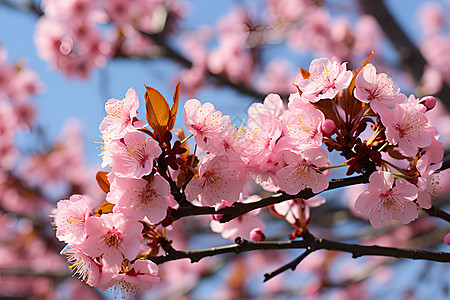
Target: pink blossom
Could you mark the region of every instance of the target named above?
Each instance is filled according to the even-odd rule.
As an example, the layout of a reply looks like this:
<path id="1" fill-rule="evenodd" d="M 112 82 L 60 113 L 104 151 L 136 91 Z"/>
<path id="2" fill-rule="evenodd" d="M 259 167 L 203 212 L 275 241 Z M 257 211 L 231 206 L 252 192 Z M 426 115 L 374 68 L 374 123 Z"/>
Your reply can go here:
<path id="1" fill-rule="evenodd" d="M 103 214 L 99 217 L 91 217 L 86 220 L 86 226 L 87 239 L 78 248 L 91 257 L 101 257 L 101 261 L 103 266 L 103 270 L 109 272 L 118 272 L 124 258 L 130 260 L 134 260 L 140 249 L 140 242 L 143 238 L 141 234 L 143 227 L 142 223 L 129 219 L 125 219 L 124 215 L 120 213 L 112 213 L 108 214 Z"/>
<path id="2" fill-rule="evenodd" d="M 86 239 L 85 225 L 86 221 L 92 214 L 85 197 L 81 195 L 73 195 L 67 200 L 62 200 L 57 203 L 57 210 L 54 216 L 54 219 L 56 227 L 56 236 L 60 241 L 64 241 L 70 244 L 78 244 L 82 242 Z"/>
<path id="3" fill-rule="evenodd" d="M 380 27 L 378 23 L 375 18 L 371 15 L 367 14 L 363 14 L 358 17 L 357 22 L 355 26 L 354 35 L 355 40 L 354 44 L 353 49 L 355 53 L 360 54 L 364 56 L 368 56 L 373 49 L 379 49 L 380 47 L 381 36 L 382 36 Z"/>
<path id="4" fill-rule="evenodd" d="M 314 193 L 318 193 L 324 190 L 328 187 L 329 183 L 325 175 L 320 172 L 317 168 L 324 166 L 329 163 L 327 152 L 321 148 L 308 148 L 298 154 L 287 150 L 284 154 L 284 159 L 287 165 L 276 173 L 278 184 L 281 189 L 290 195 L 294 195 L 306 188 L 311 188 Z"/>
<path id="5" fill-rule="evenodd" d="M 385 73 L 381 73 L 377 74 L 376 68 L 371 64 L 367 64 L 358 75 L 356 79 L 354 94 L 357 99 L 365 103 L 370 103 L 370 106 L 374 112 L 381 114 L 380 110 L 387 110 L 386 106 L 390 106 L 401 103 L 406 101 L 406 96 L 400 92 L 400 89 L 395 87 L 391 79 L 389 79 Z"/>
<path id="6" fill-rule="evenodd" d="M 274 93 L 287 94 L 295 92 L 296 88 L 291 84 L 296 73 L 292 74 L 291 65 L 288 61 L 281 59 L 274 59 L 265 66 L 264 71 L 260 78 L 258 80 L 257 85 L 259 90 L 265 93 Z"/>
<path id="7" fill-rule="evenodd" d="M 149 260 L 137 260 L 130 265 L 127 269 L 119 273 L 107 273 L 102 275 L 101 282 L 99 286 L 102 292 L 103 292 L 112 287 L 115 295 L 130 296 L 137 296 L 137 293 L 141 291 L 146 291 L 152 288 L 153 284 L 159 284 L 160 282 L 158 275 L 159 268 L 156 264 Z"/>
<path id="8" fill-rule="evenodd" d="M 416 167 L 420 174 L 423 175 L 426 171 L 431 165 L 431 164 L 440 162 L 443 158 L 444 154 L 444 150 L 442 148 L 443 143 L 439 141 L 434 137 L 432 137 L 432 141 L 430 146 L 424 147 L 420 152 L 420 156 L 418 160 L 417 159 Z"/>
<path id="9" fill-rule="evenodd" d="M 439 186 L 439 175 L 436 171 L 440 169 L 443 163 L 440 163 L 432 166 L 428 166 L 424 171 L 420 172 L 421 176 L 417 178 L 416 186 L 418 187 L 418 194 L 417 201 L 420 207 L 427 209 L 431 208 L 431 197 L 434 196 L 436 191 Z"/>
<path id="10" fill-rule="evenodd" d="M 289 110 L 282 116 L 285 122 L 284 133 L 292 139 L 293 141 L 299 148 L 316 147 L 321 145 L 323 136 L 321 128 L 322 123 L 325 121 L 325 117 L 322 112 L 311 105 L 306 105 L 303 109 Z"/>
<path id="11" fill-rule="evenodd" d="M 386 128 L 386 136 L 389 142 L 393 144 L 398 144 L 399 148 L 408 156 L 414 156 L 420 148 L 426 147 L 430 145 L 432 141 L 432 135 L 428 127 L 429 127 L 428 118 L 417 110 L 416 105 L 411 104 L 411 102 L 401 104 L 386 112 L 380 115 L 382 122 Z M 410 99 L 415 98 L 411 94 Z"/>
<path id="12" fill-rule="evenodd" d="M 284 217 L 287 222 L 294 225 L 298 225 L 298 220 L 299 220 L 305 223 L 309 222 L 310 216 L 310 207 L 317 207 L 325 203 L 325 197 L 312 197 L 314 198 L 306 199 L 298 198 L 285 201 L 274 205 L 274 209 L 279 215 Z"/>
<path id="13" fill-rule="evenodd" d="M 412 184 L 403 179 L 397 179 L 393 188 L 394 178 L 393 173 L 381 171 L 376 171 L 369 178 L 369 184 L 368 189 L 359 196 L 355 203 L 355 208 L 364 215 L 369 217 L 371 225 L 375 228 L 380 228 L 389 225 L 392 218 L 406 224 L 410 222 L 418 217 L 417 206 L 413 201 L 417 198 L 418 188 Z"/>
<path id="14" fill-rule="evenodd" d="M 273 117 L 276 119 L 280 120 L 285 110 L 283 102 L 280 96 L 272 93 L 267 95 L 262 103 L 254 103 L 250 106 L 248 110 L 248 114 L 249 118 L 256 118 L 261 115 L 265 115 Z"/>
<path id="15" fill-rule="evenodd" d="M 147 179 L 120 178 L 116 178 L 113 184 L 123 191 L 121 196 L 114 207 L 114 213 L 122 212 L 126 218 L 140 220 L 146 217 L 153 223 L 156 224 L 165 218 L 167 209 L 169 205 L 168 197 L 170 194 L 170 184 L 160 175 L 155 175 L 150 183 Z"/>
<path id="16" fill-rule="evenodd" d="M 206 103 L 202 105 L 197 99 L 191 99 L 186 102 L 184 108 L 184 114 L 185 126 L 190 133 L 194 134 L 195 141 L 198 146 L 203 149 L 207 148 L 208 144 L 217 139 L 220 139 L 221 135 L 225 133 L 229 128 L 231 124 L 229 116 L 222 116 L 221 112 L 216 110 L 211 103 Z"/>
<path id="17" fill-rule="evenodd" d="M 249 234 L 252 229 L 259 228 L 265 229 L 266 228 L 265 224 L 255 215 L 259 214 L 259 210 L 255 210 L 240 216 L 228 222 L 224 223 L 219 223 L 221 215 L 214 216 L 213 220 L 211 220 L 210 226 L 213 232 L 221 233 L 223 238 L 234 240 L 238 237 L 246 239 L 249 237 Z M 241 197 L 239 202 L 250 202 L 258 200 L 260 198 L 257 196 L 251 196 L 245 200 Z M 220 205 L 216 207 L 216 210 L 232 205 L 233 204 L 227 201 L 223 201 Z"/>
<path id="18" fill-rule="evenodd" d="M 156 141 L 150 138 L 146 138 L 145 134 L 140 132 L 127 132 L 122 140 L 113 140 L 109 145 L 105 145 L 105 152 L 104 161 L 108 162 L 111 161 L 111 167 L 116 176 L 123 177 L 140 178 L 151 173 L 153 166 L 153 160 L 161 154 L 161 149 Z"/>
<path id="19" fill-rule="evenodd" d="M 311 102 L 316 102 L 322 99 L 333 99 L 339 91 L 348 87 L 352 78 L 352 72 L 347 70 L 346 63 L 339 64 L 335 57 L 331 61 L 327 58 L 320 58 L 312 61 L 309 68 L 310 76 L 308 79 L 301 78 L 297 83 L 302 92 L 302 98 L 303 98 Z"/>
<path id="20" fill-rule="evenodd" d="M 269 160 L 275 149 L 277 140 L 279 139 L 282 133 L 282 126 L 280 121 L 269 115 L 261 114 L 259 116 L 251 119 L 246 129 L 247 133 L 243 141 L 245 145 L 245 156 L 250 162 L 250 164 L 263 165 Z"/>
<path id="21" fill-rule="evenodd" d="M 198 201 L 201 205 L 208 206 L 214 206 L 218 204 L 223 200 L 234 202 L 237 201 L 245 183 L 245 177 L 244 170 L 238 161 L 231 161 L 225 156 L 214 156 L 208 158 L 200 165 L 198 177 L 193 178 L 186 187 L 185 191 L 186 197 L 188 201 Z"/>
<path id="22" fill-rule="evenodd" d="M 105 104 L 105 108 L 107 115 L 101 123 L 99 129 L 101 133 L 111 139 L 118 139 L 123 138 L 126 133 L 145 126 L 145 122 L 141 120 L 137 120 L 136 117 L 138 113 L 137 110 L 139 106 L 139 102 L 137 94 L 134 88 L 131 88 L 127 91 L 126 96 L 123 100 L 111 99 Z"/>
<path id="23" fill-rule="evenodd" d="M 91 286 L 95 286 L 98 284 L 100 277 L 100 265 L 93 258 L 88 256 L 81 251 L 74 247 L 66 246 L 60 253 L 67 256 L 67 260 L 71 265 L 69 268 L 74 272 L 74 276 L 77 275 L 79 279 L 83 281 L 87 284 Z"/>

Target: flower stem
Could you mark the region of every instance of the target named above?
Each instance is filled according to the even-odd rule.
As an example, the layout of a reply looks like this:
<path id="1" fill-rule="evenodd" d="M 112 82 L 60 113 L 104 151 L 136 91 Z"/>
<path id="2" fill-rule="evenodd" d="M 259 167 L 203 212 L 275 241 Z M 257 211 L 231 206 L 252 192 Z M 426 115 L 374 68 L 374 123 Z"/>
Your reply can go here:
<path id="1" fill-rule="evenodd" d="M 193 134 L 190 134 L 189 136 L 182 140 L 180 144 L 183 144 L 184 143 L 192 137 L 193 137 Z"/>
<path id="2" fill-rule="evenodd" d="M 377 129 L 371 138 L 366 143 L 367 146 L 371 146 L 370 145 L 377 137 L 384 129 L 383 127 L 378 127 Z"/>
<path id="3" fill-rule="evenodd" d="M 319 170 L 322 171 L 329 169 L 331 169 L 340 167 L 349 166 L 345 163 L 341 164 L 332 166 L 320 167 Z"/>

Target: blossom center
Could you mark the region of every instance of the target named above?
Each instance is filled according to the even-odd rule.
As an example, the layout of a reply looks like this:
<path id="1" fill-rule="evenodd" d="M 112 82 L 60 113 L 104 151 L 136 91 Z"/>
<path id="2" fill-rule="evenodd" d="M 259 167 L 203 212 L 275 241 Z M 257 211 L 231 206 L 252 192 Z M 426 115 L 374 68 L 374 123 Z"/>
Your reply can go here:
<path id="1" fill-rule="evenodd" d="M 154 198 L 155 197 L 156 193 L 153 188 L 152 189 L 148 183 L 146 187 L 144 190 L 139 196 L 139 198 L 143 204 L 147 204 L 151 202 Z"/>
<path id="2" fill-rule="evenodd" d="M 109 230 L 108 229 L 105 240 L 106 244 L 110 247 L 114 247 L 116 248 L 120 245 L 122 241 L 121 234 L 117 229 L 113 228 Z"/>

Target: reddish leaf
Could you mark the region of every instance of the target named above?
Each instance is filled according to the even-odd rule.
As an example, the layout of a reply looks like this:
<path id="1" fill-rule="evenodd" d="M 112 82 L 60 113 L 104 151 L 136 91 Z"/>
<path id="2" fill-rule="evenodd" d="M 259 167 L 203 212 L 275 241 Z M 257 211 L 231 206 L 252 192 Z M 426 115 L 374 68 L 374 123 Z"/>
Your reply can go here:
<path id="1" fill-rule="evenodd" d="M 304 79 L 308 79 L 310 76 L 310 72 L 308 70 L 301 68 L 300 67 L 300 72 L 303 78 Z"/>
<path id="2" fill-rule="evenodd" d="M 352 81 L 351 82 L 348 88 L 348 92 L 351 94 L 355 86 L 356 78 L 360 72 L 370 61 L 374 54 L 375 50 L 372 50 L 371 54 L 369 56 L 364 62 L 361 66 L 353 75 Z"/>
<path id="3" fill-rule="evenodd" d="M 164 136 L 167 131 L 168 124 L 170 116 L 169 106 L 166 100 L 161 93 L 154 89 L 150 87 L 145 86 L 146 88 L 145 98 L 146 112 L 146 117 L 147 121 L 151 127 L 159 137 L 161 140 Z"/>
<path id="4" fill-rule="evenodd" d="M 96 212 L 94 212 L 96 216 L 99 216 L 103 214 L 112 213 L 113 209 L 113 208 L 115 205 L 106 201 L 105 202 L 101 204 L 99 208 L 94 211 Z"/>
<path id="5" fill-rule="evenodd" d="M 108 178 L 107 180 L 107 175 L 108 173 L 103 171 L 99 171 L 96 175 L 96 179 L 99 186 L 105 193 L 109 193 L 110 189 L 110 184 Z"/>
<path id="6" fill-rule="evenodd" d="M 179 93 L 180 81 L 178 81 L 176 85 L 176 88 L 174 93 L 173 98 L 174 103 L 173 104 L 170 111 L 170 115 L 168 125 L 168 130 L 172 130 L 175 124 L 176 117 L 178 108 L 179 100 Z"/>

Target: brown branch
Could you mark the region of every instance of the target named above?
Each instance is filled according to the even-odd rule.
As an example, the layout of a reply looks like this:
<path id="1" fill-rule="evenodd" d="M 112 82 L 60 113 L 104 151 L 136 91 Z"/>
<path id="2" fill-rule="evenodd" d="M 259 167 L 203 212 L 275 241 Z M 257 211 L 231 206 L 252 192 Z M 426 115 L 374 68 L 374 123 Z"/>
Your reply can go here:
<path id="1" fill-rule="evenodd" d="M 308 255 L 312 253 L 311 249 L 307 249 L 307 250 L 294 260 L 291 262 L 283 266 L 272 272 L 264 274 L 264 282 L 265 282 L 276 276 L 289 269 L 293 270 L 294 271 L 300 262 L 304 260 Z"/>
<path id="2" fill-rule="evenodd" d="M 360 0 L 360 3 L 365 12 L 372 15 L 378 22 L 384 33 L 396 49 L 400 57 L 402 67 L 409 72 L 417 83 L 421 80 L 423 74 L 427 63 L 425 59 L 419 50 L 400 27 L 387 8 L 383 0 Z M 444 81 L 440 91 L 435 94 L 436 97 L 440 98 L 448 110 L 450 110 L 450 86 Z"/>
<path id="3" fill-rule="evenodd" d="M 221 254 L 232 253 L 238 254 L 244 252 L 258 250 L 273 250 L 288 249 L 305 248 L 308 246 L 308 242 L 302 240 L 292 241 L 288 241 L 270 242 L 266 241 L 260 242 L 255 242 L 237 238 L 235 244 L 224 246 L 198 250 L 176 251 L 159 256 L 147 258 L 151 260 L 157 264 L 161 264 L 165 262 L 175 260 L 187 258 L 191 260 L 191 262 L 197 262 L 204 258 Z"/>
<path id="4" fill-rule="evenodd" d="M 184 217 L 198 215 L 208 215 L 217 214 L 224 215 L 219 222 L 224 223 L 244 214 L 256 209 L 265 207 L 291 199 L 298 198 L 308 199 L 321 193 L 314 194 L 310 189 L 305 189 L 295 195 L 291 195 L 281 192 L 275 195 L 269 197 L 263 198 L 259 201 L 247 203 L 235 202 L 232 206 L 226 207 L 216 211 L 214 207 L 192 205 L 187 207 L 180 207 L 177 209 L 171 209 L 168 217 L 173 221 L 177 220 Z M 331 180 L 329 186 L 325 191 L 326 191 L 357 184 L 368 183 L 369 174 L 357 176 Z M 450 222 L 450 216 L 439 208 L 433 207 L 428 210 L 424 210 L 431 216 L 438 217 Z M 450 156 L 446 156 L 443 161 L 443 164 L 440 170 L 442 171 L 450 167 Z"/>
<path id="5" fill-rule="evenodd" d="M 278 241 L 272 242 L 268 241 L 260 242 L 255 242 L 237 238 L 235 244 L 224 246 L 198 250 L 176 251 L 159 256 L 146 258 L 158 264 L 161 264 L 170 261 L 188 258 L 193 262 L 197 262 L 206 257 L 210 257 L 222 254 L 231 253 L 239 254 L 243 252 L 259 250 L 305 249 L 308 250 L 292 262 L 282 267 L 284 270 L 293 269 L 309 254 L 318 250 L 324 249 L 325 250 L 351 253 L 353 258 L 357 258 L 363 256 L 381 256 L 397 258 L 419 259 L 423 260 L 450 263 L 450 253 L 442 252 L 437 252 L 415 249 L 406 249 L 390 247 L 372 246 L 344 243 L 313 237 L 313 238 L 304 240 L 284 241 Z M 275 275 L 266 275 L 266 281 L 281 272 L 274 271 Z"/>
<path id="6" fill-rule="evenodd" d="M 232 206 L 226 207 L 216 211 L 214 207 L 202 207 L 198 206 L 182 207 L 171 210 L 170 217 L 175 220 L 188 216 L 218 214 L 223 215 L 220 222 L 224 223 L 244 214 L 256 209 L 265 207 L 291 199 L 298 198 L 308 199 L 318 194 L 313 193 L 310 189 L 305 189 L 295 195 L 290 195 L 283 192 L 277 194 L 269 197 L 267 197 L 255 202 L 245 203 L 235 202 Z M 329 187 L 325 191 L 336 189 L 342 187 L 369 182 L 367 174 L 358 176 L 334 180 L 330 181 Z"/>

